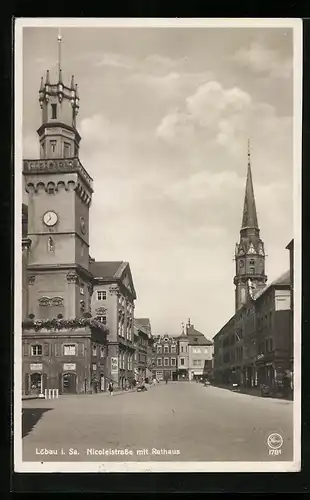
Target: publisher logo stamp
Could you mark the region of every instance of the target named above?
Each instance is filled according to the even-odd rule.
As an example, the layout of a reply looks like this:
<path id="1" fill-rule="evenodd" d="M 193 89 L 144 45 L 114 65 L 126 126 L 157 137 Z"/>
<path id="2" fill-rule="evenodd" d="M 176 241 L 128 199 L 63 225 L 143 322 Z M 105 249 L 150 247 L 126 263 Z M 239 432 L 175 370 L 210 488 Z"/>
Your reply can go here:
<path id="1" fill-rule="evenodd" d="M 280 455 L 281 453 L 281 448 L 283 445 L 283 439 L 281 435 L 277 433 L 273 433 L 269 435 L 267 439 L 267 443 L 269 448 L 269 455 Z"/>

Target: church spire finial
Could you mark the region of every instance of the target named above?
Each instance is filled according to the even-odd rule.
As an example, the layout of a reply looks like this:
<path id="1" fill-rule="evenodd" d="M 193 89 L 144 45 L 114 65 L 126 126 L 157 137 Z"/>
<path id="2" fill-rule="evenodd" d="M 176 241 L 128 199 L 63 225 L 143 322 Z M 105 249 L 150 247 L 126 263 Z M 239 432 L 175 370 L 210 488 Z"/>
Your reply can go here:
<path id="1" fill-rule="evenodd" d="M 249 228 L 250 229 L 259 229 L 258 224 L 254 192 L 252 177 L 251 165 L 250 152 L 250 140 L 248 140 L 248 158 L 247 175 L 245 193 L 244 206 L 242 224 L 241 230 Z"/>
<path id="2" fill-rule="evenodd" d="M 250 159 L 250 139 L 248 139 L 248 165 L 249 167 L 251 162 Z"/>

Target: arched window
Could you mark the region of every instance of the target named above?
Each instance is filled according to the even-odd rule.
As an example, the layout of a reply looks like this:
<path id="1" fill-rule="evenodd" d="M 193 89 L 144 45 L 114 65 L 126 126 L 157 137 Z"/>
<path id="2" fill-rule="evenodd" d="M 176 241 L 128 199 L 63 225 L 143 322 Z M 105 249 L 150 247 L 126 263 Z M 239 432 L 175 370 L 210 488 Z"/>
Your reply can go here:
<path id="1" fill-rule="evenodd" d="M 249 270 L 250 274 L 254 274 L 255 272 L 255 268 L 254 267 L 250 267 Z"/>

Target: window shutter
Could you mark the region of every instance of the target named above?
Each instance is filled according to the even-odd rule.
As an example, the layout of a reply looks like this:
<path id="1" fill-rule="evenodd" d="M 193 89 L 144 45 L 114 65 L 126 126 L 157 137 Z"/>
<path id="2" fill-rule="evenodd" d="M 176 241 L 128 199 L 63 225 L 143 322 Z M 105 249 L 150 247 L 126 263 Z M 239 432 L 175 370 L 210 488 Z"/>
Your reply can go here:
<path id="1" fill-rule="evenodd" d="M 25 356 L 29 356 L 29 344 L 25 342 L 23 345 L 23 355 Z"/>
<path id="2" fill-rule="evenodd" d="M 43 355 L 45 356 L 49 356 L 49 345 L 48 343 L 44 343 L 43 348 Z"/>
<path id="3" fill-rule="evenodd" d="M 78 356 L 83 356 L 84 358 L 84 345 L 83 343 L 79 343 L 78 346 Z"/>
<path id="4" fill-rule="evenodd" d="M 55 356 L 61 356 L 61 344 L 55 344 Z"/>

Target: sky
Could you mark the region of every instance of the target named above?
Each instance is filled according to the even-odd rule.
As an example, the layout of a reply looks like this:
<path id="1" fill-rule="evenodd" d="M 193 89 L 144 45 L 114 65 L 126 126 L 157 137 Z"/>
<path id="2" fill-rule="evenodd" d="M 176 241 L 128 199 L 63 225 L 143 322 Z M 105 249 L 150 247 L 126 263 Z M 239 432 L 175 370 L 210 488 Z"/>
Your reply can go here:
<path id="1" fill-rule="evenodd" d="M 97 260 L 124 260 L 129 262 L 137 295 L 135 317 L 150 317 L 153 334 L 178 335 L 181 331 L 181 323 L 188 319 L 209 338 L 213 337 L 234 313 L 234 251 L 241 225 L 247 166 L 247 140 L 251 140 L 251 163 L 259 225 L 266 252 L 266 271 L 269 283 L 289 268 L 289 258 L 286 246 L 293 236 L 293 167 L 293 46 L 291 29 L 280 28 L 62 28 L 62 67 L 64 80 L 69 86 L 72 73 L 79 88 L 80 104 L 77 127 L 81 135 L 80 160 L 94 180 L 94 193 L 90 213 L 90 255 Z M 38 94 L 41 78 L 49 68 L 52 82 L 57 80 L 57 28 L 28 28 L 23 29 L 23 158 L 38 158 L 39 146 L 36 131 L 41 123 Z"/>

